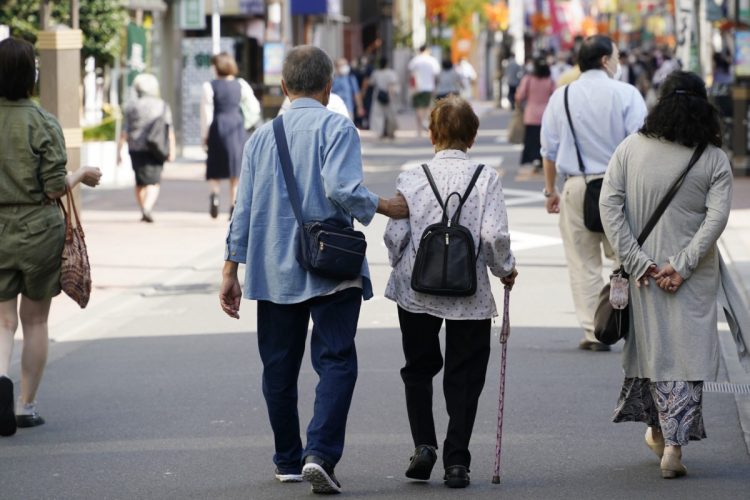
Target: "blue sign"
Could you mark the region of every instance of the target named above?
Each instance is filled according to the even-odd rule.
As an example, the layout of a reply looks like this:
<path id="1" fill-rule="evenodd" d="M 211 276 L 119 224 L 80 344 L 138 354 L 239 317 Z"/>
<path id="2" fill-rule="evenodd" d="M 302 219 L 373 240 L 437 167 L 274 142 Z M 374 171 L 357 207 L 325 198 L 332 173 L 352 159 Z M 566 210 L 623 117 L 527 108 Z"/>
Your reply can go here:
<path id="1" fill-rule="evenodd" d="M 292 0 L 291 7 L 291 15 L 309 15 L 328 14 L 328 0 Z"/>

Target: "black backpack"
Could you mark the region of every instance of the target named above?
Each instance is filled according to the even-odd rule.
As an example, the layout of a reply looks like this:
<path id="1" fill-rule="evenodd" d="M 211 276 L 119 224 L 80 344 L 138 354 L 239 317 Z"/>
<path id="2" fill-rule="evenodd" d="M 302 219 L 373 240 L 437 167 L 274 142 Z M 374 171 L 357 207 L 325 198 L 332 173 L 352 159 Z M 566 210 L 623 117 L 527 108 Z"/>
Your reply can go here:
<path id="1" fill-rule="evenodd" d="M 485 165 L 478 166 L 463 196 L 457 192 L 450 193 L 444 203 L 429 169 L 425 163 L 422 167 L 433 191 L 443 211 L 441 223 L 432 224 L 425 229 L 420 240 L 412 274 L 411 285 L 412 289 L 421 293 L 442 296 L 470 296 L 475 294 L 477 286 L 476 271 L 476 254 L 473 236 L 467 228 L 459 224 L 461 210 Z M 459 197 L 459 204 L 452 218 L 448 219 L 448 203 L 454 195 Z"/>

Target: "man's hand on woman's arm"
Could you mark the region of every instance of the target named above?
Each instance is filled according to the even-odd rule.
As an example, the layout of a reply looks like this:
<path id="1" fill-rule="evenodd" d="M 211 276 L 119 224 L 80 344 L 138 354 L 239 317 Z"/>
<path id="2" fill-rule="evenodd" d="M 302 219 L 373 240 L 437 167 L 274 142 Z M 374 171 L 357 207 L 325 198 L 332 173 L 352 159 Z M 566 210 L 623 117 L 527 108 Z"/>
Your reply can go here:
<path id="1" fill-rule="evenodd" d="M 376 212 L 394 219 L 403 219 L 409 217 L 409 208 L 405 198 L 398 192 L 394 197 L 389 199 L 380 198 Z"/>

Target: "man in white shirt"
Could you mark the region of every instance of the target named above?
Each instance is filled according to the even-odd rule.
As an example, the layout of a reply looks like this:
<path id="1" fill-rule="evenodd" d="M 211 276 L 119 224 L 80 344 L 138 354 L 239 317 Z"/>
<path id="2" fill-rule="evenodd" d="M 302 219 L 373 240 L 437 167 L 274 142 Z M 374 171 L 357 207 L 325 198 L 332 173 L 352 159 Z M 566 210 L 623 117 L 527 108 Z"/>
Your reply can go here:
<path id="1" fill-rule="evenodd" d="M 611 157 L 619 143 L 629 135 L 638 131 L 644 122 L 647 112 L 644 100 L 635 87 L 619 81 L 618 49 L 611 39 L 600 35 L 587 38 L 582 44 L 578 60 L 582 74 L 578 80 L 568 85 L 569 109 L 576 137 L 575 141 L 566 115 L 564 97 L 565 87 L 559 88 L 551 97 L 542 119 L 541 140 L 545 180 L 546 210 L 551 214 L 560 214 L 559 224 L 569 270 L 574 304 L 579 322 L 586 335 L 579 345 L 582 350 L 607 351 L 609 347 L 596 341 L 593 332 L 595 311 L 602 286 L 602 246 L 607 257 L 614 255 L 603 232 L 592 232 L 584 226 L 583 208 L 586 183 L 603 177 Z M 561 194 L 556 191 L 556 180 L 558 172 L 565 180 Z M 585 173 L 585 179 L 579 166 L 576 141 Z"/>
<path id="2" fill-rule="evenodd" d="M 425 125 L 436 84 L 436 78 L 440 71 L 440 65 L 436 58 L 432 56 L 429 48 L 425 46 L 421 46 L 419 54 L 410 61 L 408 67 L 414 82 L 415 93 L 412 97 L 412 103 L 415 110 L 417 123 L 417 135 L 420 136 L 423 129 L 426 130 Z"/>

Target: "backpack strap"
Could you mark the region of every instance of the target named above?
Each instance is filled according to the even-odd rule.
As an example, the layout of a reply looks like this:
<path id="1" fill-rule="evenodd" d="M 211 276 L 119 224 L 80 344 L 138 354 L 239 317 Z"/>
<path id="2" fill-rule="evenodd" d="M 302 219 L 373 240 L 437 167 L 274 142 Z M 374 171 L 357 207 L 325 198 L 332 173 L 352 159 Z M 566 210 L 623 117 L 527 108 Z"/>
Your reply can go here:
<path id="1" fill-rule="evenodd" d="M 426 175 L 427 179 L 440 206 L 443 210 L 443 218 L 442 223 L 447 223 L 448 219 L 446 211 L 446 207 L 443 201 L 433 177 L 427 165 L 428 164 L 421 164 L 422 168 Z"/>
<path id="2" fill-rule="evenodd" d="M 460 214 L 463 206 L 467 199 L 470 193 L 474 187 L 485 165 L 480 163 L 477 167 L 465 192 L 460 198 L 459 206 L 458 207 L 452 218 L 452 224 L 458 224 L 460 218 Z"/>

